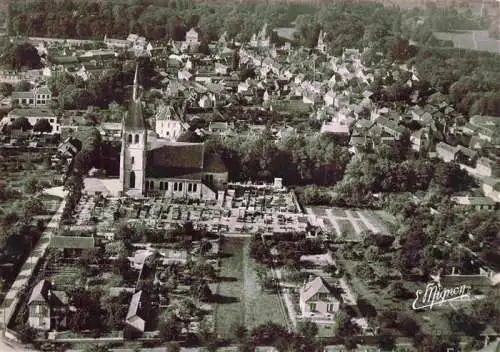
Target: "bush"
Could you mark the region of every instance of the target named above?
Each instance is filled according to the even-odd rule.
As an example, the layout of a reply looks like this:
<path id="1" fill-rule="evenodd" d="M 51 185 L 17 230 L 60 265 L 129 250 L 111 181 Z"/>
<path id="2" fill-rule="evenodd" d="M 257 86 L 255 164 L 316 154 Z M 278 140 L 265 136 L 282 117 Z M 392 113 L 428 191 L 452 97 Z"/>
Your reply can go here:
<path id="1" fill-rule="evenodd" d="M 23 324 L 18 331 L 20 339 L 22 343 L 31 343 L 37 337 L 37 333 L 36 329 L 33 328 L 26 324 Z"/>

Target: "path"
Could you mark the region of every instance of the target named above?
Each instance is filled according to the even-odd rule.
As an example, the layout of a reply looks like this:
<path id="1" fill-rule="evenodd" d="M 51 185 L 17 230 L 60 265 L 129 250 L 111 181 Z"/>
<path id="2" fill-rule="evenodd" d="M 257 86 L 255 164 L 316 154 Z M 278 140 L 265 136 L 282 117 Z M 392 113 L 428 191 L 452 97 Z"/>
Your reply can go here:
<path id="1" fill-rule="evenodd" d="M 381 231 L 369 221 L 362 213 L 363 212 L 358 211 L 357 213 L 360 218 L 360 219 L 368 228 L 368 229 L 374 233 L 377 233 Z"/>
<path id="2" fill-rule="evenodd" d="M 336 231 L 338 238 L 340 235 L 341 237 L 342 231 L 337 221 L 336 222 L 337 217 L 333 214 L 331 209 L 327 209 L 326 212 Z"/>
<path id="3" fill-rule="evenodd" d="M 359 235 L 362 231 L 362 230 L 358 223 L 357 224 L 357 219 L 353 216 L 350 210 L 345 210 L 346 215 L 347 219 L 351 222 L 356 233 L 357 234 Z"/>
<path id="4" fill-rule="evenodd" d="M 297 327 L 296 313 L 293 307 L 293 304 L 289 295 L 286 291 L 286 289 L 285 288 L 282 292 L 282 297 L 288 312 L 288 316 L 291 322 L 294 329 L 298 328 Z M 276 268 L 275 272 L 278 279 L 280 282 L 282 277 L 281 270 L 277 269 Z"/>
<path id="5" fill-rule="evenodd" d="M 5 324 L 12 318 L 13 311 L 15 312 L 19 299 L 20 294 L 23 287 L 29 280 L 34 273 L 34 269 L 45 254 L 50 242 L 50 236 L 58 226 L 66 202 L 64 199 L 48 224 L 37 245 L 33 249 L 20 271 L 14 282 L 6 295 L 2 307 L 2 318 L 0 321 L 0 326 L 3 330 Z M 5 350 L 1 349 L 2 352 Z"/>

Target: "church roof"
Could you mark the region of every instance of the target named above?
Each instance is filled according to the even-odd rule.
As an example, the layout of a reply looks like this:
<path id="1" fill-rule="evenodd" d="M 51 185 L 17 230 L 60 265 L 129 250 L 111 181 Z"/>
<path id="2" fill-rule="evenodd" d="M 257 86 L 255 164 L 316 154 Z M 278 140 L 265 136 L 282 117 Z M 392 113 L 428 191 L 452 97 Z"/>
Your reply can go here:
<path id="1" fill-rule="evenodd" d="M 204 173 L 205 172 L 212 173 L 222 173 L 227 172 L 227 169 L 220 155 L 211 153 L 209 155 L 208 153 L 204 155 L 203 164 Z"/>
<path id="2" fill-rule="evenodd" d="M 146 177 L 159 178 L 175 178 L 196 180 L 201 179 L 204 164 L 203 159 L 204 151 L 204 147 L 202 143 L 179 143 L 178 142 L 168 144 L 154 150 L 148 151 L 147 158 L 147 164 Z"/>

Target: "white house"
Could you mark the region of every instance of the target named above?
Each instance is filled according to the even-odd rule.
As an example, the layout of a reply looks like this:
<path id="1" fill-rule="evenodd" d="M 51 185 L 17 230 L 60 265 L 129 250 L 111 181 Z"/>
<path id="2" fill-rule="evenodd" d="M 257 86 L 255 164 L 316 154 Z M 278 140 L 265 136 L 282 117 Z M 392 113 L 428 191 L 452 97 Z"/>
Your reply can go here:
<path id="1" fill-rule="evenodd" d="M 329 106 L 333 106 L 335 102 L 336 93 L 332 90 L 330 90 L 325 94 L 324 99 L 325 105 Z"/>
<path id="2" fill-rule="evenodd" d="M 218 74 L 223 75 L 227 75 L 229 71 L 229 67 L 220 63 L 216 63 L 215 66 L 215 73 Z"/>
<path id="3" fill-rule="evenodd" d="M 39 120 L 46 119 L 52 127 L 52 131 L 48 133 L 53 134 L 60 133 L 60 125 L 58 120 L 55 114 L 48 110 L 38 109 L 35 108 L 31 109 L 15 109 L 9 112 L 9 114 L 3 118 L 0 122 L 0 130 L 4 125 L 9 125 L 13 122 L 20 117 L 25 117 L 33 127 Z"/>
<path id="4" fill-rule="evenodd" d="M 308 282 L 299 289 L 300 300 L 299 304 L 302 316 L 305 318 L 329 320 L 333 319 L 339 310 L 340 306 L 340 300 L 335 297 L 331 290 L 322 278 L 318 276 L 314 279 Z"/>
<path id="5" fill-rule="evenodd" d="M 161 139 L 162 138 L 169 139 L 173 141 L 177 140 L 180 135 L 186 131 L 186 126 L 178 119 L 175 111 L 172 106 L 165 105 L 161 105 L 158 110 L 157 114 L 155 116 L 155 131 Z"/>
<path id="6" fill-rule="evenodd" d="M 199 100 L 198 103 L 199 107 L 204 108 L 209 108 L 213 106 L 213 100 L 209 97 L 207 95 L 203 95 Z"/>
<path id="7" fill-rule="evenodd" d="M 12 102 L 21 105 L 19 106 L 38 107 L 45 106 L 49 103 L 52 98 L 52 94 L 49 88 L 45 86 L 46 87 L 39 87 L 27 92 L 14 91 L 12 94 Z"/>
<path id="8" fill-rule="evenodd" d="M 483 176 L 492 177 L 499 177 L 500 175 L 500 161 L 484 157 L 480 157 L 477 161 L 476 164 L 476 171 Z"/>

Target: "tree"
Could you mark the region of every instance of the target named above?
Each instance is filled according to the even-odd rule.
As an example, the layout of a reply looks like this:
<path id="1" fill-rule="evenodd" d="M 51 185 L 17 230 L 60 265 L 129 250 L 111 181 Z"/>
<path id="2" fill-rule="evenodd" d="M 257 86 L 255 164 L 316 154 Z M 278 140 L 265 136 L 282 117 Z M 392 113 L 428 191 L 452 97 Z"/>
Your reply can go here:
<path id="1" fill-rule="evenodd" d="M 31 343 L 37 337 L 37 333 L 36 329 L 35 329 L 30 326 L 26 324 L 23 324 L 19 330 L 18 330 L 21 341 L 21 342 L 26 343 Z"/>
<path id="2" fill-rule="evenodd" d="M 251 333 L 251 337 L 255 345 L 271 345 L 276 347 L 279 346 L 285 346 L 289 343 L 290 335 L 283 327 L 279 325 L 272 322 L 268 322 L 254 328 Z"/>
<path id="3" fill-rule="evenodd" d="M 237 325 L 235 329 L 234 330 L 234 337 L 236 338 L 237 342 L 241 344 L 245 343 L 248 336 L 248 329 L 243 325 Z"/>
<path id="4" fill-rule="evenodd" d="M 312 339 L 316 336 L 318 332 L 318 328 L 317 324 L 311 321 L 308 320 L 303 322 L 299 322 L 298 330 L 298 334 L 307 339 Z"/>
<path id="5" fill-rule="evenodd" d="M 16 84 L 15 87 L 15 91 L 26 92 L 31 90 L 31 83 L 25 80 L 22 80 Z"/>
<path id="6" fill-rule="evenodd" d="M 38 179 L 34 177 L 30 177 L 25 183 L 23 188 L 25 193 L 32 194 L 33 194 L 40 190 L 40 185 Z"/>
<path id="7" fill-rule="evenodd" d="M 26 117 L 19 117 L 15 119 L 10 126 L 11 129 L 17 130 L 21 129 L 22 131 L 26 131 L 32 129 L 32 125 L 31 125 Z"/>
<path id="8" fill-rule="evenodd" d="M 10 53 L 11 64 L 12 68 L 17 70 L 26 67 L 30 69 L 37 69 L 41 67 L 41 60 L 37 50 L 34 46 L 29 43 L 23 43 L 17 45 L 14 49 L 12 53 Z"/>
<path id="9" fill-rule="evenodd" d="M 42 214 L 44 210 L 43 203 L 39 198 L 29 198 L 24 204 L 24 214 L 25 218 L 29 219 L 33 216 Z"/>
<path id="10" fill-rule="evenodd" d="M 181 330 L 179 323 L 175 316 L 171 315 L 164 320 L 160 322 L 159 327 L 159 336 L 161 340 L 165 342 L 175 340 L 180 336 Z"/>
<path id="11" fill-rule="evenodd" d="M 350 316 L 344 311 L 340 311 L 337 317 L 335 324 L 335 335 L 338 336 L 346 337 L 353 336 L 356 332 L 358 329 L 357 325 L 353 322 L 351 316 Z"/>
<path id="12" fill-rule="evenodd" d="M 384 330 L 378 335 L 377 340 L 377 344 L 380 348 L 385 349 L 393 349 L 395 345 L 395 338 L 393 334 L 389 331 L 388 330 Z"/>
<path id="13" fill-rule="evenodd" d="M 110 352 L 110 348 L 106 345 L 102 345 L 96 344 L 98 345 L 93 345 L 86 347 L 84 351 L 87 352 Z"/>
<path id="14" fill-rule="evenodd" d="M 36 132 L 44 133 L 48 133 L 52 132 L 53 127 L 52 126 L 49 122 L 48 119 L 39 119 L 35 124 L 33 127 L 33 131 Z"/>
<path id="15" fill-rule="evenodd" d="M 1 82 L 0 85 L 0 94 L 4 96 L 5 97 L 10 96 L 14 90 L 14 88 L 11 83 Z"/>

